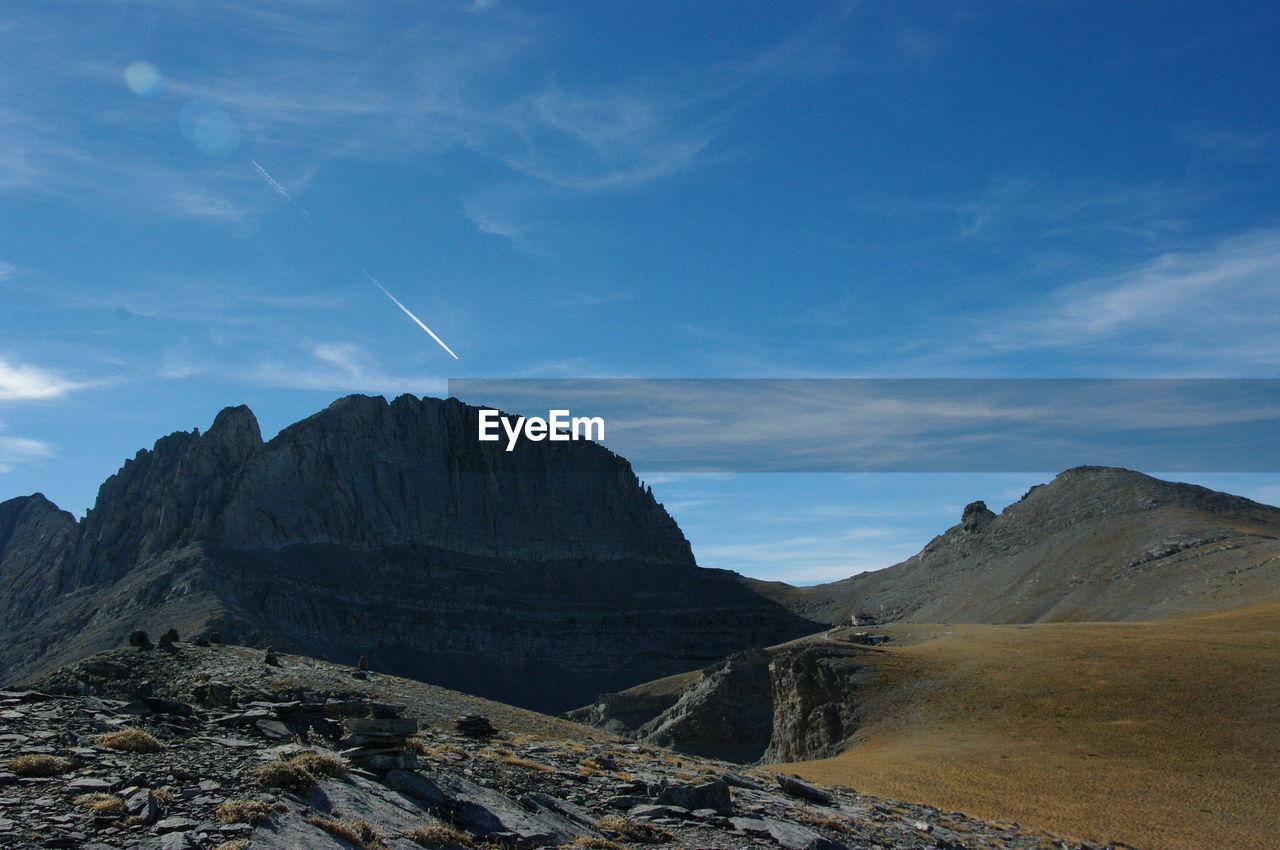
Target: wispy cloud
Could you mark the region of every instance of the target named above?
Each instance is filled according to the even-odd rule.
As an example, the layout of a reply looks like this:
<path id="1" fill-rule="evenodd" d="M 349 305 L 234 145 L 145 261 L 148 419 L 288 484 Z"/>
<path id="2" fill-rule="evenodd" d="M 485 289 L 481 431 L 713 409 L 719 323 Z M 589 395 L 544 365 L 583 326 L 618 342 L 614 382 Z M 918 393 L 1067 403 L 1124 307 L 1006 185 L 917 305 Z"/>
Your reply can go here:
<path id="1" fill-rule="evenodd" d="M 1147 348 L 1154 353 L 1194 355 L 1199 362 L 1222 364 L 1226 362 L 1271 364 L 1280 363 L 1280 340 L 1273 331 L 1280 319 L 1280 231 L 1264 230 L 1226 239 L 1202 250 L 1161 254 L 1128 271 L 1065 286 L 1041 302 L 996 320 L 996 329 L 982 336 L 982 343 L 1004 350 L 1078 346 L 1107 341 Z"/>
<path id="2" fill-rule="evenodd" d="M 465 197 L 462 202 L 463 213 L 480 232 L 504 238 L 523 248 L 534 249 L 527 236 L 532 227 L 530 222 L 534 217 L 532 213 L 520 209 L 527 194 L 505 186 L 488 188 Z"/>
<path id="3" fill-rule="evenodd" d="M 50 457 L 56 455 L 53 446 L 47 442 L 35 439 L 0 435 L 0 474 L 12 472 L 17 466 Z M 4 425 L 0 423 L 0 431 Z"/>
<path id="4" fill-rule="evenodd" d="M 586 79 L 540 61 L 563 33 L 529 12 L 491 4 L 426 7 L 412 3 L 342 6 L 305 2 L 264 5 L 217 0 L 183 7 L 147 2 L 158 26 L 206 27 L 212 34 L 234 29 L 233 54 L 215 67 L 164 68 L 164 88 L 150 100 L 132 100 L 124 89 L 120 67 L 83 61 L 85 32 L 50 21 L 56 36 L 27 31 L 25 48 L 43 57 L 40 65 L 0 86 L 0 93 L 12 95 L 0 115 L 0 185 L 73 194 L 105 188 L 115 203 L 132 193 L 142 201 L 149 170 L 158 175 L 165 212 L 232 219 L 249 204 L 235 193 L 251 196 L 227 161 L 191 159 L 186 178 L 198 187 L 176 185 L 169 167 L 133 140 L 173 136 L 173 108 L 193 100 L 213 105 L 227 115 L 258 154 L 251 164 L 274 191 L 292 201 L 292 192 L 260 163 L 268 154 L 309 176 L 317 163 L 339 158 L 387 161 L 465 148 L 525 180 L 575 193 L 633 189 L 701 163 L 736 114 L 757 92 L 799 75 L 829 74 L 841 68 L 841 35 L 850 25 L 844 8 L 750 56 L 731 61 L 648 68 L 645 74 Z M 67 114 L 48 115 L 42 107 L 52 93 L 90 87 L 118 98 L 87 122 Z M 520 222 L 474 200 L 465 211 L 482 231 L 514 239 L 524 236 Z M 399 37 L 387 40 L 387 26 L 394 18 Z"/>
<path id="5" fill-rule="evenodd" d="M 1179 128 L 1175 134 L 1176 139 L 1184 145 L 1224 159 L 1243 160 L 1251 160 L 1274 154 L 1276 137 L 1273 133 L 1204 126 L 1200 124 L 1190 124 Z"/>
<path id="6" fill-rule="evenodd" d="M 21 401 L 40 400 L 56 398 L 90 385 L 85 382 L 73 380 L 53 371 L 40 367 L 12 362 L 0 358 L 0 401 Z"/>
<path id="7" fill-rule="evenodd" d="M 311 360 L 302 362 L 263 362 L 254 367 L 248 376 L 251 380 L 268 385 L 293 389 L 396 394 L 407 393 L 419 395 L 427 394 L 442 396 L 448 386 L 445 378 L 438 376 L 400 376 L 387 373 L 380 368 L 371 354 L 357 344 L 340 342 L 329 342 L 312 345 L 309 352 Z"/>
<path id="8" fill-rule="evenodd" d="M 224 196 L 197 186 L 173 186 L 164 192 L 174 212 L 184 216 L 238 222 L 245 218 L 245 209 Z"/>
<path id="9" fill-rule="evenodd" d="M 52 446 L 44 441 L 28 438 L 0 436 L 0 464 L 8 465 L 14 462 L 24 462 L 38 458 L 50 457 L 54 454 Z"/>
<path id="10" fill-rule="evenodd" d="M 950 209 L 956 217 L 959 235 L 966 239 L 992 239 L 1025 238 L 1029 233 L 1037 238 L 1059 239 L 1069 236 L 1116 236 L 1149 240 L 1185 229 L 1184 217 L 1203 197 L 1187 187 L 1154 183 L 1143 185 L 1128 185 L 1095 181 L 1067 181 L 1012 174 L 996 177 L 976 196 L 953 206 L 944 202 L 931 202 L 936 209 Z"/>

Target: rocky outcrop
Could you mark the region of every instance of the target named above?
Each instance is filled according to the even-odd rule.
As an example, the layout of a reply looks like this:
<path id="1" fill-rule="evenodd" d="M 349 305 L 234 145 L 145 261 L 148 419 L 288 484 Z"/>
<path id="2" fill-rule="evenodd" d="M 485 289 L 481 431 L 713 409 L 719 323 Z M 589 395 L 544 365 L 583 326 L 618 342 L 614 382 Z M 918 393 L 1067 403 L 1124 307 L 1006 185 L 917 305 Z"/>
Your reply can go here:
<path id="1" fill-rule="evenodd" d="M 1082 620 L 1145 620 L 1204 610 L 1221 610 L 1275 598 L 1280 594 L 1280 509 L 1198 486 L 1160 480 L 1129 470 L 1104 467 L 1082 467 L 1065 471 L 1048 484 L 1036 486 L 997 516 L 979 501 L 965 507 L 960 523 L 930 541 L 921 552 L 900 564 L 825 585 L 799 589 L 748 580 L 749 586 L 801 615 L 830 624 L 847 624 L 852 613 L 867 609 L 884 621 L 1009 623 Z"/>
<path id="2" fill-rule="evenodd" d="M 971 503 L 965 507 L 962 516 L 961 529 L 967 533 L 979 533 L 996 517 L 995 513 L 989 510 L 984 501 L 979 500 Z"/>
<path id="3" fill-rule="evenodd" d="M 601 695 L 591 704 L 565 713 L 565 718 L 615 734 L 634 736 L 640 728 L 661 715 L 679 700 L 682 692 L 677 690 L 654 693 L 647 691 L 630 690 Z"/>
<path id="4" fill-rule="evenodd" d="M 80 524 L 39 497 L 5 503 L 0 513 L 1 680 L 14 680 L 122 642 L 132 629 L 203 633 L 351 663 L 364 656 L 369 665 L 524 705 L 560 711 L 603 692 L 711 663 L 730 653 L 803 634 L 813 625 L 742 585 L 732 573 L 698 568 L 683 533 L 622 458 L 591 442 L 525 442 L 509 453 L 503 444 L 477 441 L 477 410 L 454 400 L 350 396 L 263 442 L 255 417 L 245 406 L 223 410 L 207 432 L 174 433 L 139 453 L 103 484 L 94 507 Z"/>
<path id="5" fill-rule="evenodd" d="M 756 761 L 769 740 L 774 718 L 773 704 L 770 698 L 770 654 L 763 650 L 751 650 L 733 655 L 703 672 L 696 682 L 683 693 L 675 703 L 634 730 L 635 737 L 646 742 L 688 753 L 745 763 Z"/>
<path id="6" fill-rule="evenodd" d="M 857 650 L 821 641 L 780 652 L 770 664 L 773 716 L 769 744 L 760 761 L 767 763 L 794 762 L 833 756 L 841 752 L 864 718 L 863 689 L 873 681 L 875 674 L 871 667 L 859 663 Z"/>
<path id="7" fill-rule="evenodd" d="M 592 704 L 565 714 L 570 719 L 689 754 L 746 763 L 791 762 L 828 757 L 840 752 L 863 718 L 862 690 L 874 680 L 874 670 L 858 660 L 864 650 L 819 638 L 778 648 L 740 652 L 690 678 L 682 690 L 666 694 L 671 703 L 664 707 L 646 697 L 651 685 L 643 685 L 623 693 L 606 695 Z M 639 709 L 645 705 L 658 710 L 645 718 Z"/>

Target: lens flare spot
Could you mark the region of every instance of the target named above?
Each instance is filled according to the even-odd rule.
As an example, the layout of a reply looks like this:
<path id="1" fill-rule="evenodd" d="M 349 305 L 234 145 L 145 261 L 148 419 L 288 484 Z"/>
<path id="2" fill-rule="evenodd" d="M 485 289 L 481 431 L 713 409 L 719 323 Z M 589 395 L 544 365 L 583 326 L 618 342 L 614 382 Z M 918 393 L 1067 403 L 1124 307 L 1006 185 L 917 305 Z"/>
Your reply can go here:
<path id="1" fill-rule="evenodd" d="M 123 73 L 125 84 L 134 94 L 145 98 L 153 96 L 159 89 L 163 81 L 161 73 L 155 65 L 146 61 L 136 61 L 127 66 Z"/>
<path id="2" fill-rule="evenodd" d="M 240 129 L 234 118 L 217 104 L 206 101 L 194 101 L 181 108 L 178 117 L 179 127 L 183 135 L 194 147 L 207 155 L 215 157 L 225 157 L 234 152 L 239 146 L 241 135 Z"/>

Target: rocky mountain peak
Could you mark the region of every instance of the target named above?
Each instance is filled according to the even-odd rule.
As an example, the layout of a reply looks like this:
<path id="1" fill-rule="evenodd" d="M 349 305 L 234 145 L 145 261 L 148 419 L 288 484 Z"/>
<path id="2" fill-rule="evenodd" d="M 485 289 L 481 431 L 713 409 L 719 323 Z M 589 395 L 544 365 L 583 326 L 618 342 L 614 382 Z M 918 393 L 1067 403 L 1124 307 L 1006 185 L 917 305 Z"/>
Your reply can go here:
<path id="1" fill-rule="evenodd" d="M 607 690 L 712 662 L 733 651 L 799 636 L 814 626 L 741 585 L 732 573 L 698 568 L 683 532 L 623 459 L 595 442 L 522 442 L 514 448 L 477 440 L 478 409 L 452 399 L 352 395 L 281 431 L 264 444 L 254 413 L 242 405 L 221 410 L 207 432 L 175 432 L 139 453 L 102 485 L 96 505 L 78 526 L 69 515 L 44 525 L 23 520 L 23 544 L 3 568 L 38 580 L 0 583 L 0 678 L 46 668 L 117 643 L 135 629 L 204 631 L 347 661 L 362 657 L 386 669 L 532 706 L 562 710 Z M 34 510 L 25 502 L 0 509 L 0 538 L 20 524 L 10 516 Z"/>
<path id="2" fill-rule="evenodd" d="M 244 457 L 262 445 L 261 431 L 256 417 L 247 405 L 239 405 L 225 408 L 218 413 L 205 436 L 205 442 L 215 442 L 229 446 L 239 447 Z"/>

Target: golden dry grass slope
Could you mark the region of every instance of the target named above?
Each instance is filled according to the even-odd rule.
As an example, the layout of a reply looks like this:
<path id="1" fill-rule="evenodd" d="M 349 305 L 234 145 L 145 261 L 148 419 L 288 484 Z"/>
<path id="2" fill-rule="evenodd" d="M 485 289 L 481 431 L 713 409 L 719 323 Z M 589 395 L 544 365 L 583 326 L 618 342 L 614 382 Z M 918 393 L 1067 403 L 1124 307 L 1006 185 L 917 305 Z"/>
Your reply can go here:
<path id="1" fill-rule="evenodd" d="M 817 781 L 846 784 L 864 792 L 920 802 L 1082 839 L 1121 840 L 1144 849 L 1276 848 L 1280 842 L 1280 604 L 1273 603 L 1211 615 L 1140 623 L 1062 623 L 1019 625 L 898 625 L 885 628 L 895 637 L 894 649 L 871 655 L 882 676 L 865 703 L 867 722 L 853 738 L 851 749 L 834 758 L 778 766 Z"/>

